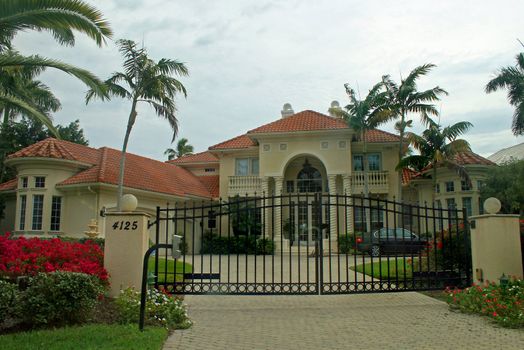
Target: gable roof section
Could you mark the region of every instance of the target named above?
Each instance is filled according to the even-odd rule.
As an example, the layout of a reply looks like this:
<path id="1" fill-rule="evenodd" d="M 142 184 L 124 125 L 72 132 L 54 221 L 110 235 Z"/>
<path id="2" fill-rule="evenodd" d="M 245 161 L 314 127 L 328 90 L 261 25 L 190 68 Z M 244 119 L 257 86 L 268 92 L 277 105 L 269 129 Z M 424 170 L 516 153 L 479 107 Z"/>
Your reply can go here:
<path id="1" fill-rule="evenodd" d="M 382 130 L 376 129 L 372 130 L 370 130 L 366 132 L 366 141 L 372 143 L 381 143 L 394 142 L 398 142 L 400 141 L 400 137 L 396 135 Z"/>
<path id="2" fill-rule="evenodd" d="M 219 162 L 218 158 L 208 151 L 204 151 L 199 153 L 187 155 L 168 161 L 165 163 L 176 164 L 181 164 L 202 163 L 217 163 Z"/>
<path id="3" fill-rule="evenodd" d="M 17 187 L 17 178 L 10 180 L 0 184 L 0 192 L 5 191 L 15 190 Z"/>
<path id="4" fill-rule="evenodd" d="M 247 134 L 244 134 L 225 141 L 215 145 L 209 147 L 209 150 L 235 149 L 243 149 L 253 147 L 257 145 L 255 141 L 250 138 Z"/>
<path id="5" fill-rule="evenodd" d="M 101 183 L 118 185 L 119 166 L 121 157 L 121 151 L 105 147 L 95 149 L 65 141 L 50 138 L 39 142 L 9 156 L 8 159 L 23 158 L 46 158 L 72 160 L 92 164 L 91 168 L 85 169 L 56 185 L 61 186 L 91 183 Z M 190 172 L 174 164 L 169 164 L 133 154 L 126 153 L 126 165 L 124 177 L 124 186 L 131 188 L 160 193 L 180 196 L 191 195 L 209 198 L 212 196 L 204 184 L 200 182 L 198 178 Z"/>
<path id="6" fill-rule="evenodd" d="M 199 180 L 206 188 L 209 191 L 213 198 L 218 198 L 219 196 L 219 175 L 214 175 L 210 176 L 202 176 L 198 177 Z"/>
<path id="7" fill-rule="evenodd" d="M 403 168 L 402 171 L 402 184 L 406 185 L 407 184 L 411 181 L 411 179 L 419 175 L 418 173 L 408 168 Z"/>
<path id="8" fill-rule="evenodd" d="M 310 110 L 306 110 L 285 118 L 269 123 L 248 131 L 248 134 L 267 133 L 293 132 L 304 131 L 333 130 L 340 129 L 349 129 L 346 123 L 340 119 L 335 118 Z"/>

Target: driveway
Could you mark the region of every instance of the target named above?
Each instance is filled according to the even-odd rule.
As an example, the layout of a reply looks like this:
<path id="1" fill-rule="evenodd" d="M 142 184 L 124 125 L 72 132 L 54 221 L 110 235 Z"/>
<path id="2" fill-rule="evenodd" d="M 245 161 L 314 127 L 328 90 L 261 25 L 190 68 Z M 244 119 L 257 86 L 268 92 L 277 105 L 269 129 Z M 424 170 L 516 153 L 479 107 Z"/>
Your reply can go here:
<path id="1" fill-rule="evenodd" d="M 189 330 L 176 330 L 166 342 L 164 349 L 200 349 L 302 349 L 504 349 L 524 349 L 524 331 L 499 328 L 482 317 L 450 312 L 446 304 L 416 292 L 398 293 L 309 296 L 203 296 L 187 296 L 185 300 L 189 307 L 189 314 L 195 324 Z"/>

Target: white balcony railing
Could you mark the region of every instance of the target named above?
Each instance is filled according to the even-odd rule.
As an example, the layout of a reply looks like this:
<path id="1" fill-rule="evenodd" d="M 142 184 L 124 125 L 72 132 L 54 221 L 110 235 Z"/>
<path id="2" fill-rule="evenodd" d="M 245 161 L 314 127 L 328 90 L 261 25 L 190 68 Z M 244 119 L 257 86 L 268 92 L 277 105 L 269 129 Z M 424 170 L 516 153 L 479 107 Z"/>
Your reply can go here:
<path id="1" fill-rule="evenodd" d="M 242 195 L 252 195 L 256 193 L 261 194 L 261 178 L 257 176 L 229 176 L 229 181 L 228 194 L 229 196 Z"/>
<path id="2" fill-rule="evenodd" d="M 388 171 L 367 171 L 368 181 L 368 188 L 371 193 L 387 193 L 389 190 L 389 178 Z M 353 172 L 352 177 L 352 194 L 358 194 L 364 192 L 365 176 L 365 172 Z"/>

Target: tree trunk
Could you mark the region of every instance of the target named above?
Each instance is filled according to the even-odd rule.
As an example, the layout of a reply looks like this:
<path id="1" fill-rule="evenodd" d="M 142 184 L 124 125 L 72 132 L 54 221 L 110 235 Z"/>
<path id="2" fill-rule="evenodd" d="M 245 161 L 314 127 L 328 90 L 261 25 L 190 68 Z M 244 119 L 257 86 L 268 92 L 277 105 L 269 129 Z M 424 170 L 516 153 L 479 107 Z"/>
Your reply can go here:
<path id="1" fill-rule="evenodd" d="M 131 130 L 135 122 L 137 113 L 136 112 L 137 98 L 133 98 L 132 106 L 127 125 L 126 132 L 123 144 L 121 157 L 120 161 L 119 180 L 118 184 L 117 205 L 117 210 L 121 212 L 121 202 L 123 194 L 123 189 L 125 168 L 125 164 L 126 152 Z"/>
<path id="2" fill-rule="evenodd" d="M 399 162 L 400 162 L 403 156 L 403 145 L 404 129 L 405 117 L 404 112 L 401 113 L 400 130 L 399 152 Z M 397 187 L 398 195 L 397 200 L 398 202 L 402 202 L 402 173 L 403 169 L 399 168 L 398 173 L 398 178 Z"/>
<path id="3" fill-rule="evenodd" d="M 435 162 L 433 165 L 433 175 L 432 173 L 433 181 L 433 185 L 432 202 L 433 207 L 435 204 L 435 196 L 437 188 L 437 165 Z"/>
<path id="4" fill-rule="evenodd" d="M 367 147 L 366 134 L 366 130 L 362 131 L 363 149 L 363 163 L 364 185 L 364 195 L 367 204 L 365 209 L 366 225 L 366 231 L 371 233 L 371 212 L 370 208 L 371 202 L 369 198 L 369 191 L 368 170 Z"/>

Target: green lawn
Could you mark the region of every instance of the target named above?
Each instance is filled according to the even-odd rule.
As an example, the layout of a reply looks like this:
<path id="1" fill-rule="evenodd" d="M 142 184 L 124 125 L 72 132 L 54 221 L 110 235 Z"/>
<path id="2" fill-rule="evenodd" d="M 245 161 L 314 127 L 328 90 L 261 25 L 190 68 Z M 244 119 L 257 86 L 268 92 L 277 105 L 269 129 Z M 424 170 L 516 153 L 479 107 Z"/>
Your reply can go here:
<path id="1" fill-rule="evenodd" d="M 175 265 L 175 261 L 170 259 L 160 258 L 159 256 L 158 279 L 159 283 L 163 283 L 166 282 L 170 283 L 174 282 Z M 182 261 L 176 261 L 176 281 L 180 283 L 183 279 L 184 268 L 183 267 L 184 265 Z M 148 267 L 148 272 L 153 273 L 155 272 L 155 257 L 150 257 Z M 189 273 L 192 272 L 192 267 L 189 263 L 185 263 L 185 273 Z M 166 260 L 167 262 L 167 277 L 166 274 Z"/>
<path id="2" fill-rule="evenodd" d="M 144 332 L 140 332 L 137 325 L 115 325 L 94 324 L 76 327 L 69 327 L 52 330 L 45 330 L 17 333 L 0 336 L 0 348 L 3 350 L 56 350 L 102 350 L 106 349 L 117 350 L 126 350 L 135 349 L 140 350 L 149 349 L 154 350 L 161 349 L 168 333 L 166 329 L 159 327 L 147 327 Z"/>
<path id="3" fill-rule="evenodd" d="M 404 279 L 404 273 L 406 274 L 406 278 L 411 279 L 412 277 L 412 266 L 406 262 L 404 266 L 404 258 L 398 258 L 395 263 L 395 258 L 390 258 L 388 259 L 384 259 L 380 262 L 376 262 L 357 265 L 353 267 L 350 267 L 351 269 L 364 274 L 380 279 L 388 279 L 388 260 L 389 262 L 389 279 L 396 279 L 396 273 L 399 279 Z M 413 259 L 413 263 L 416 264 L 417 259 Z"/>

